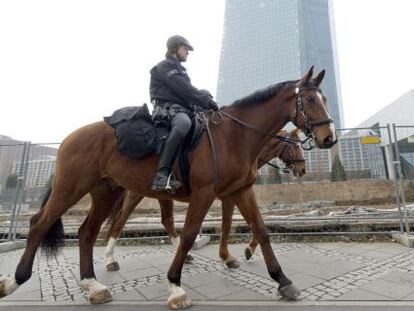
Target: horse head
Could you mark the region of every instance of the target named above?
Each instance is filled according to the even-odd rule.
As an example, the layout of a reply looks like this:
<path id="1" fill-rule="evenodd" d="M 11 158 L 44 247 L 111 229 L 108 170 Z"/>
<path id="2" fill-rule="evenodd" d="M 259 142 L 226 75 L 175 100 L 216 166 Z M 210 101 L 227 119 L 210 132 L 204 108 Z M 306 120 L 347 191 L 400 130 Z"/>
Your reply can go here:
<path id="1" fill-rule="evenodd" d="M 326 99 L 321 90 L 320 86 L 325 74 L 325 70 L 323 70 L 314 78 L 312 78 L 313 72 L 313 65 L 302 79 L 297 82 L 292 89 L 292 99 L 290 119 L 296 126 L 304 132 L 307 137 L 312 137 L 315 141 L 317 147 L 322 149 L 331 148 L 337 141 L 335 130 L 332 119 L 327 111 L 326 104 Z"/>
<path id="2" fill-rule="evenodd" d="M 303 151 L 299 143 L 288 142 L 284 142 L 280 144 L 280 151 L 278 152 L 278 156 L 283 162 L 288 170 L 292 172 L 295 177 L 302 177 L 306 172 L 306 166 Z M 300 132 L 297 128 L 289 132 L 285 131 L 280 133 L 281 136 L 293 139 L 297 141 L 300 141 L 299 132 Z"/>

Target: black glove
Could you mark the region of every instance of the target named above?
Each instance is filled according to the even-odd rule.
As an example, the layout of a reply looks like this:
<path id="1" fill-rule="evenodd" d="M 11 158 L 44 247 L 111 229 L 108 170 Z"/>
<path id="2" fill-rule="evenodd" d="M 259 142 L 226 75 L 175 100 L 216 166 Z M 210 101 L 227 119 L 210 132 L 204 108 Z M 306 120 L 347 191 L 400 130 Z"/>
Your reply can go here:
<path id="1" fill-rule="evenodd" d="M 215 101 L 211 100 L 208 105 L 208 109 L 210 109 L 214 111 L 218 111 L 219 109 L 217 103 Z"/>

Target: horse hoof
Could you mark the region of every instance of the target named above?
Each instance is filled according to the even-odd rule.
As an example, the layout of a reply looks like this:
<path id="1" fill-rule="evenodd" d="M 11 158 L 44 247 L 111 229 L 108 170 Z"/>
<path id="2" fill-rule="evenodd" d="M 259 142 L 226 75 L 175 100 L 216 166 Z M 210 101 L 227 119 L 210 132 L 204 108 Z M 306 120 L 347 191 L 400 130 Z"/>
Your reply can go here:
<path id="1" fill-rule="evenodd" d="M 240 263 L 239 262 L 236 258 L 233 258 L 225 262 L 226 266 L 231 269 L 236 269 L 240 267 Z"/>
<path id="2" fill-rule="evenodd" d="M 188 254 L 187 254 L 185 259 L 185 263 L 190 263 L 194 261 L 194 257 L 192 255 Z"/>
<path id="3" fill-rule="evenodd" d="M 179 296 L 171 298 L 171 296 L 168 300 L 168 304 L 170 308 L 174 310 L 183 309 L 189 308 L 192 304 L 191 299 L 185 294 Z"/>
<path id="4" fill-rule="evenodd" d="M 114 261 L 116 262 L 112 262 L 106 265 L 107 272 L 108 271 L 116 271 L 120 270 L 120 266 L 119 266 L 118 262 Z"/>
<path id="5" fill-rule="evenodd" d="M 0 298 L 4 298 L 3 297 L 7 296 L 7 294 L 5 288 L 5 279 L 1 279 L 3 280 L 0 280 Z"/>
<path id="6" fill-rule="evenodd" d="M 5 279 L 1 279 L 3 280 L 0 280 L 0 298 L 4 298 L 3 297 L 7 296 L 7 294 L 5 288 Z"/>
<path id="7" fill-rule="evenodd" d="M 297 287 L 293 285 L 293 283 L 290 284 L 283 287 L 278 290 L 281 295 L 284 299 L 289 300 L 295 301 L 298 300 L 300 293 L 300 292 Z"/>
<path id="8" fill-rule="evenodd" d="M 244 252 L 246 260 L 252 259 L 250 258 L 254 255 L 253 254 L 250 249 L 251 248 L 246 248 Z"/>
<path id="9" fill-rule="evenodd" d="M 80 286 L 81 288 L 86 294 L 90 303 L 95 304 L 100 304 L 112 301 L 112 297 L 110 292 L 108 288 L 104 285 L 100 283 L 94 279 L 91 278 L 87 279 L 82 279 L 80 282 Z"/>
<path id="10" fill-rule="evenodd" d="M 88 298 L 91 304 L 101 304 L 106 303 L 112 301 L 112 297 L 110 292 L 108 288 L 103 289 L 92 293 Z"/>
<path id="11" fill-rule="evenodd" d="M 2 298 L 14 292 L 19 286 L 16 282 L 14 277 L 8 277 L 10 278 L 5 278 L 0 280 L 0 298 Z"/>

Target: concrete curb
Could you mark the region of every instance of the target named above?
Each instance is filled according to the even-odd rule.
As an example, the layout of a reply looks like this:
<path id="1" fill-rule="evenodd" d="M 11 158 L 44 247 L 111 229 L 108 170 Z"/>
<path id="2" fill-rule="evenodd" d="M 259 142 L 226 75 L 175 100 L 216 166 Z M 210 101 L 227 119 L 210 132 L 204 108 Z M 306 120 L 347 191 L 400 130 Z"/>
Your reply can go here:
<path id="1" fill-rule="evenodd" d="M 211 236 L 204 235 L 202 236 L 197 236 L 197 237 L 192 248 L 193 250 L 197 250 L 201 248 L 209 243 L 211 238 L 209 237 Z"/>
<path id="2" fill-rule="evenodd" d="M 393 239 L 399 243 L 409 248 L 414 248 L 414 235 L 410 234 L 409 235 L 405 234 L 397 233 L 393 233 L 392 236 Z"/>
<path id="3" fill-rule="evenodd" d="M 12 251 L 26 247 L 26 240 L 18 240 L 20 241 L 8 242 L 0 243 L 0 253 L 2 253 Z"/>

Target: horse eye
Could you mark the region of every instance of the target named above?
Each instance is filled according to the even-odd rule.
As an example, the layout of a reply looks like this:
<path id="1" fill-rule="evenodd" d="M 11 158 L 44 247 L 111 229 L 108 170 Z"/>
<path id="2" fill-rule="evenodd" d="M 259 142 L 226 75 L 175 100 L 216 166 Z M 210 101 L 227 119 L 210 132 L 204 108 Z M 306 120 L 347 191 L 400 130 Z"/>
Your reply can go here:
<path id="1" fill-rule="evenodd" d="M 316 99 L 315 96 L 309 96 L 308 98 L 307 96 L 307 101 L 312 103 L 315 102 Z"/>

